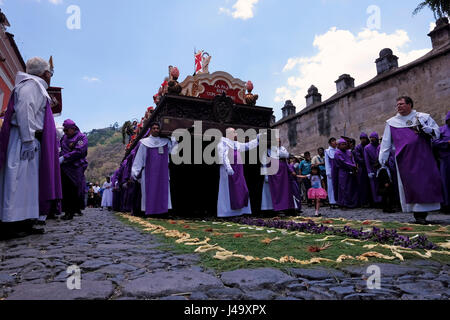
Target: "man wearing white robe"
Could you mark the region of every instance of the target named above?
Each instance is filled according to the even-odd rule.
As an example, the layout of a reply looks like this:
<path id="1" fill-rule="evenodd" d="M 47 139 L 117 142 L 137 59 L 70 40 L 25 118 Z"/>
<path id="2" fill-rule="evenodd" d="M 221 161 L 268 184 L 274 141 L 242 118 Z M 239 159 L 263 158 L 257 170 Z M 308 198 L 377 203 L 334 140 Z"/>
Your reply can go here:
<path id="1" fill-rule="evenodd" d="M 426 219 L 428 212 L 440 210 L 440 201 L 433 203 L 432 199 L 442 198 L 439 174 L 435 160 L 431 151 L 431 141 L 428 151 L 428 143 L 423 135 L 429 135 L 430 140 L 432 138 L 436 139 L 440 137 L 440 128 L 429 114 L 418 112 L 412 109 L 414 105 L 411 98 L 407 97 L 399 97 L 397 101 L 398 114 L 387 121 L 383 138 L 380 148 L 379 161 L 382 166 L 385 167 L 390 155 L 391 150 L 396 152 L 396 162 L 400 199 L 403 212 L 408 213 L 414 213 L 417 223 L 422 224 L 427 224 Z M 428 202 L 420 203 L 412 201 L 408 202 L 405 187 L 410 188 L 411 200 L 419 197 L 416 195 L 423 195 L 420 197 Z M 410 133 L 415 132 L 416 139 L 409 141 L 401 141 L 408 138 L 402 133 Z M 412 157 L 411 150 L 424 150 L 417 153 Z M 413 149 L 415 145 L 423 144 L 425 147 Z M 402 162 L 398 162 L 399 152 L 402 152 Z M 403 178 L 407 178 L 409 182 L 405 186 Z M 407 167 L 411 167 L 407 172 L 401 173 Z M 403 148 L 400 150 L 396 150 L 396 145 Z"/>
<path id="2" fill-rule="evenodd" d="M 171 139 L 159 137 L 160 129 L 159 124 L 155 123 L 151 125 L 150 137 L 140 140 L 141 144 L 136 154 L 132 167 L 132 178 L 141 184 L 142 197 L 141 198 L 141 211 L 148 212 L 147 207 L 147 198 L 149 195 L 145 191 L 151 187 L 146 185 L 146 168 L 148 149 L 157 149 L 162 152 L 166 146 L 168 147 L 169 159 L 167 165 L 169 167 L 170 155 L 176 152 L 178 145 L 174 138 Z M 169 182 L 167 192 L 168 203 L 167 206 L 168 210 L 172 209 L 170 186 L 170 174 L 169 177 Z M 160 214 L 164 212 L 159 212 L 156 214 Z M 155 188 L 159 186 L 151 186 Z M 147 214 L 153 214 L 152 212 Z"/>
<path id="3" fill-rule="evenodd" d="M 264 176 L 264 182 L 263 187 L 261 207 L 261 211 L 269 211 L 274 210 L 272 198 L 269 181 L 269 177 L 267 167 L 263 165 L 262 172 Z M 282 146 L 278 147 L 273 146 L 268 150 L 267 155 L 263 155 L 262 163 L 268 163 L 267 156 L 276 160 L 281 159 L 288 160 L 290 157 L 290 153 L 286 149 L 286 148 Z M 296 202 L 301 200 L 300 199 L 296 199 L 294 194 L 293 196 L 294 200 L 293 201 L 295 209 L 299 209 Z"/>
<path id="4" fill-rule="evenodd" d="M 217 208 L 217 217 L 223 218 L 247 215 L 251 214 L 251 207 L 250 200 L 248 201 L 248 205 L 238 210 L 233 210 L 231 204 L 229 184 L 229 176 L 233 176 L 235 173 L 232 167 L 230 159 L 233 155 L 234 151 L 245 152 L 257 148 L 259 144 L 259 139 L 260 135 L 258 135 L 257 139 L 251 141 L 247 143 L 241 143 L 236 141 L 237 135 L 234 128 L 229 128 L 227 131 L 227 137 L 223 137 L 217 147 L 220 164 L 220 171 L 219 190 Z"/>
<path id="5" fill-rule="evenodd" d="M 19 72 L 16 77 L 14 92 L 15 101 L 13 114 L 11 120 L 11 127 L 5 165 L 0 170 L 0 221 L 4 223 L 22 222 L 36 220 L 45 221 L 45 216 L 39 217 L 39 168 L 41 144 L 36 137 L 36 132 L 42 132 L 44 127 L 44 119 L 47 103 L 51 100 L 46 90 L 49 85 L 53 72 L 49 64 L 41 58 L 33 58 L 27 61 L 27 73 Z M 26 232 L 41 233 L 42 229 L 27 229 Z"/>
<path id="6" fill-rule="evenodd" d="M 101 205 L 102 208 L 106 208 L 109 210 L 111 210 L 112 206 L 112 188 L 113 188 L 110 177 L 107 177 L 107 181 L 104 183 L 102 188 L 104 189 L 102 196 L 102 200 Z"/>
<path id="7" fill-rule="evenodd" d="M 335 154 L 337 150 L 336 147 L 336 139 L 332 137 L 329 141 L 329 147 L 325 152 L 325 163 L 327 179 L 327 189 L 329 201 L 330 206 L 334 207 L 337 203 L 335 199 L 333 182 L 332 171 L 333 173 L 333 168 L 332 161 L 334 161 Z"/>

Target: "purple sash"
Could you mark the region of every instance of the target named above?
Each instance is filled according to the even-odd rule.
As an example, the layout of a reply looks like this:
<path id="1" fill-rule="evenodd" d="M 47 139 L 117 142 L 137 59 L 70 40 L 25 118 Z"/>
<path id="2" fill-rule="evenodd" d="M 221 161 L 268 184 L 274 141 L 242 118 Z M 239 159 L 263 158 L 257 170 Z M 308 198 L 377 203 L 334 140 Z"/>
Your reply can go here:
<path id="1" fill-rule="evenodd" d="M 147 148 L 147 155 L 145 169 L 145 181 L 146 203 L 146 215 L 150 215 L 163 214 L 168 212 L 169 171 L 168 164 L 169 159 L 168 146 L 165 145 L 163 154 L 159 154 L 159 148 Z"/>
<path id="2" fill-rule="evenodd" d="M 244 170 L 240 153 L 238 150 L 234 150 L 234 161 L 231 165 L 234 172 L 234 176 L 228 176 L 229 181 L 229 193 L 231 209 L 234 210 L 240 210 L 248 206 L 249 200 L 249 192 L 246 183 L 244 175 Z"/>
<path id="3" fill-rule="evenodd" d="M 290 171 L 289 170 L 288 165 L 285 161 L 272 158 L 271 162 L 278 161 L 279 165 L 278 172 L 274 175 L 269 176 L 269 183 L 272 200 L 273 207 L 276 212 L 285 210 L 294 209 L 295 205 L 293 199 L 293 194 L 292 185 L 289 178 Z"/>

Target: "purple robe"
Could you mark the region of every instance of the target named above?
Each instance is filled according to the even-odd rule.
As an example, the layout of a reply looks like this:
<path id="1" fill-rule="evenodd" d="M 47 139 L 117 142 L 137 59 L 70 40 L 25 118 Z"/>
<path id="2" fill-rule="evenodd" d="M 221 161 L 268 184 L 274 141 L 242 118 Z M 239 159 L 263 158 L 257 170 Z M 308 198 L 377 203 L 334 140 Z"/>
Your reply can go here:
<path id="1" fill-rule="evenodd" d="M 379 156 L 379 144 L 370 143 L 365 147 L 364 152 L 365 161 L 366 167 L 368 174 L 374 174 L 373 178 L 369 178 L 371 189 L 372 195 L 372 199 L 375 204 L 382 202 L 382 197 L 377 194 L 378 186 L 376 176 L 377 170 L 380 165 L 378 160 Z"/>
<path id="2" fill-rule="evenodd" d="M 442 186 L 439 171 L 432 152 L 431 144 L 423 137 L 410 128 L 397 128 L 390 126 L 391 132 L 392 140 L 396 150 L 396 158 L 404 191 L 407 204 L 417 203 L 423 204 L 443 203 Z"/>
<path id="3" fill-rule="evenodd" d="M 141 203 L 142 205 L 142 197 L 141 184 L 137 181 L 132 179 L 131 185 L 130 186 L 132 210 L 132 214 L 135 216 L 141 216 L 142 212 Z M 136 155 L 141 143 L 139 142 L 130 154 L 131 167 L 130 171 L 132 168 L 132 164 L 133 164 L 136 157 Z"/>
<path id="4" fill-rule="evenodd" d="M 229 193 L 231 209 L 234 210 L 240 210 L 247 207 L 249 203 L 249 193 L 248 189 L 244 175 L 244 169 L 241 156 L 239 150 L 234 150 L 234 160 L 231 165 L 235 175 L 228 176 Z"/>
<path id="5" fill-rule="evenodd" d="M 352 153 L 350 150 L 344 152 L 338 149 L 335 155 L 335 166 L 337 167 L 338 181 L 338 193 L 337 204 L 344 207 L 351 208 L 356 208 L 358 205 L 358 186 L 356 174 L 356 164 L 354 161 Z"/>
<path id="6" fill-rule="evenodd" d="M 113 192 L 112 190 L 113 196 L 113 210 L 117 212 L 119 212 L 121 209 L 120 188 L 116 188 L 116 183 L 120 184 L 121 177 L 122 171 L 122 166 L 120 166 L 118 170 L 117 169 L 112 178 Z"/>
<path id="7" fill-rule="evenodd" d="M 163 146 L 164 153 L 159 155 L 159 148 L 147 148 L 145 171 L 146 212 L 146 215 L 154 215 L 167 213 L 169 210 L 168 204 L 169 182 L 169 150 L 168 145 Z"/>
<path id="8" fill-rule="evenodd" d="M 64 161 L 61 165 L 61 169 L 64 173 L 73 183 L 77 188 L 79 199 L 84 198 L 85 186 L 86 185 L 84 172 L 87 169 L 88 163 L 86 159 L 88 150 L 88 139 L 84 134 L 79 131 L 71 138 L 68 138 L 65 134 L 61 140 L 61 151 L 60 156 L 64 156 Z"/>
<path id="9" fill-rule="evenodd" d="M 444 199 L 443 206 L 450 206 L 450 142 L 449 144 L 450 138 L 450 125 L 446 125 L 440 128 L 441 137 L 433 142 L 433 146 L 435 147 L 438 152 L 440 164 L 440 168 L 441 178 L 443 186 L 443 193 Z"/>
<path id="10" fill-rule="evenodd" d="M 285 160 L 280 160 L 272 158 L 271 161 L 278 161 L 278 170 L 276 174 L 268 176 L 269 183 L 272 201 L 274 211 L 282 211 L 286 210 L 295 209 L 295 206 L 293 196 L 292 183 L 289 178 L 290 174 L 289 170 L 288 165 Z"/>
<path id="11" fill-rule="evenodd" d="M 59 144 L 56 133 L 56 128 L 53 116 L 49 102 L 47 101 L 44 118 L 44 122 L 41 145 L 41 158 L 39 164 L 39 214 L 42 216 L 50 214 L 52 210 L 61 211 L 60 203 L 62 198 L 61 173 L 58 154 Z M 11 122 L 14 111 L 14 100 L 15 92 L 13 89 L 5 115 L 4 121 L 0 133 L 0 169 L 4 166 L 8 149 L 11 126 Z"/>
<path id="12" fill-rule="evenodd" d="M 364 150 L 365 147 L 362 143 L 356 146 L 354 152 L 353 150 L 354 159 L 358 167 L 357 177 L 359 194 L 359 203 L 362 207 L 371 203 L 371 188 L 366 165 L 365 161 Z"/>

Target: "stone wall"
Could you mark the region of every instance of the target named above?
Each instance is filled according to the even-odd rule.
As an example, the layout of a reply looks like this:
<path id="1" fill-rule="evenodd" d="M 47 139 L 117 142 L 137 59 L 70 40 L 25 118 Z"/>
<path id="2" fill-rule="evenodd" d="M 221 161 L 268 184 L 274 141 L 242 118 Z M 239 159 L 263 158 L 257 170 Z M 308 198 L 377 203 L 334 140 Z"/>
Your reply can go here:
<path id="1" fill-rule="evenodd" d="M 447 20 L 437 26 L 434 33 L 430 33 L 433 43 L 433 50 L 419 59 L 399 68 L 396 64 L 396 58 L 390 49 L 383 49 L 377 62 L 378 75 L 368 82 L 357 87 L 352 86 L 351 81 L 347 81 L 348 85 L 342 85 L 342 79 L 348 79 L 349 75 L 342 75 L 337 82 L 337 90 L 342 90 L 324 102 L 319 101 L 308 106 L 310 91 L 307 97 L 307 107 L 298 113 L 284 118 L 277 122 L 273 127 L 280 130 L 282 144 L 287 147 L 292 154 L 299 155 L 307 151 L 315 154 L 318 147 L 328 147 L 328 138 L 333 137 L 339 138 L 344 135 L 358 140 L 361 130 L 370 133 L 376 130 L 382 137 L 386 120 L 396 114 L 396 98 L 402 95 L 407 95 L 412 97 L 415 103 L 414 110 L 429 113 L 440 125 L 444 125 L 445 115 L 450 109 L 450 26 Z M 439 41 L 434 40 L 437 36 Z"/>

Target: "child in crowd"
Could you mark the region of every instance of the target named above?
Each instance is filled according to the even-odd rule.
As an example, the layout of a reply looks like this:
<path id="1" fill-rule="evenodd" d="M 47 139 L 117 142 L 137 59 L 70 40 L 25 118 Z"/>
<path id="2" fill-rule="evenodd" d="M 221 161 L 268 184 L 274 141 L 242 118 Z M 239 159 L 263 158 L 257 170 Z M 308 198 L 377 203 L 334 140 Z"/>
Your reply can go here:
<path id="1" fill-rule="evenodd" d="M 329 196 L 324 188 L 325 187 L 323 179 L 320 174 L 319 168 L 314 165 L 311 169 L 311 174 L 304 176 L 297 176 L 300 178 L 309 179 L 312 187 L 308 191 L 308 199 L 315 200 L 315 210 L 316 208 L 315 215 L 316 217 L 320 217 L 322 215 L 319 213 L 320 205 L 320 200 L 325 200 Z"/>

